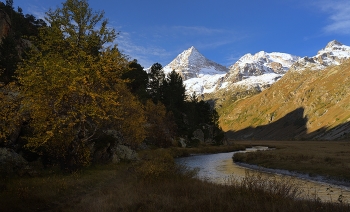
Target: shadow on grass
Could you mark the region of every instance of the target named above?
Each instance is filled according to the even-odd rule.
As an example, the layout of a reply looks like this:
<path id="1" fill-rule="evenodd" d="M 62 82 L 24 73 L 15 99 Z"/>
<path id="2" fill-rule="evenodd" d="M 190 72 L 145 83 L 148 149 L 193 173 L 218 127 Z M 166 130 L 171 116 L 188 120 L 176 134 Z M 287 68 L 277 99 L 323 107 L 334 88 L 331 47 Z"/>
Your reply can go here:
<path id="1" fill-rule="evenodd" d="M 234 140 L 277 140 L 281 141 L 286 140 L 332 140 L 345 139 L 350 132 L 350 123 L 348 122 L 337 126 L 333 128 L 320 128 L 312 133 L 308 133 L 307 124 L 308 118 L 304 116 L 304 108 L 300 107 L 284 116 L 284 117 L 269 124 L 256 127 L 250 127 L 237 131 L 230 131 L 226 132 L 227 138 Z"/>

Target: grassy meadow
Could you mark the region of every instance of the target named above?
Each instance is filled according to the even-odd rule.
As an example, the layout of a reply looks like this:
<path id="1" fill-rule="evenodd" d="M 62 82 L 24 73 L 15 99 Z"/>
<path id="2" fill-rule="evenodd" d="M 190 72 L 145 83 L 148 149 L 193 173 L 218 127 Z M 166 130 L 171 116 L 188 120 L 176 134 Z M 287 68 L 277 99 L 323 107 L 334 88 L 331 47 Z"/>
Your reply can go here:
<path id="1" fill-rule="evenodd" d="M 324 203 L 317 200 L 306 200 L 298 199 L 300 191 L 298 186 L 288 181 L 276 181 L 272 179 L 262 179 L 258 176 L 247 176 L 241 183 L 233 179 L 230 185 L 220 185 L 195 179 L 196 171 L 187 169 L 174 163 L 174 156 L 195 153 L 199 153 L 201 148 L 181 150 L 169 148 L 143 151 L 139 153 L 141 160 L 136 162 L 126 162 L 116 165 L 97 165 L 86 168 L 72 174 L 64 174 L 54 167 L 41 171 L 38 177 L 20 177 L 2 178 L 0 185 L 0 201 L 1 211 L 141 211 L 334 211 L 350 211 L 349 205 L 342 203 Z M 225 147 L 214 147 L 212 151 L 223 151 Z M 241 144 L 227 149 L 242 148 Z M 204 152 L 209 151 L 204 148 Z"/>
<path id="2" fill-rule="evenodd" d="M 332 178 L 332 179 L 344 181 L 350 181 L 350 143 L 345 141 L 243 141 L 235 143 L 248 146 L 255 145 L 261 145 L 277 148 L 271 151 L 262 151 L 245 154 L 234 154 L 234 160 L 237 161 L 252 164 L 254 164 L 268 168 L 283 169 L 308 174 L 311 176 L 320 175 Z"/>

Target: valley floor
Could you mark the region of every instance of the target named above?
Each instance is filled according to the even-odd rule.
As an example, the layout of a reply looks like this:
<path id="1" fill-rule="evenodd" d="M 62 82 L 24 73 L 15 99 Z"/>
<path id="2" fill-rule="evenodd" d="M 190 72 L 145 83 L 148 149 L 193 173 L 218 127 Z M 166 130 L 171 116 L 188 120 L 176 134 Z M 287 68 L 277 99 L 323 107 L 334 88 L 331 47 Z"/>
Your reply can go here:
<path id="1" fill-rule="evenodd" d="M 3 178 L 0 182 L 0 201 L 1 211 L 316 211 L 350 211 L 350 205 L 339 203 L 323 203 L 316 200 L 304 200 L 298 199 L 298 188 L 282 182 L 269 184 L 260 183 L 259 178 L 249 177 L 243 183 L 231 185 L 219 185 L 194 179 L 195 171 L 178 166 L 174 163 L 173 156 L 184 153 L 177 149 L 157 149 L 140 152 L 141 161 L 124 163 L 116 165 L 104 165 L 92 166 L 72 174 L 65 174 L 53 168 L 49 170 L 44 170 L 39 177 L 23 177 Z M 200 148 L 194 151 L 200 152 Z M 267 187 L 271 191 L 266 191 Z"/>
<path id="2" fill-rule="evenodd" d="M 276 148 L 271 151 L 262 151 L 246 154 L 235 154 L 234 161 L 257 165 L 267 168 L 280 169 L 293 171 L 311 176 L 320 175 L 334 180 L 350 182 L 350 142 L 346 141 L 235 141 L 236 144 L 247 146 L 254 146 L 259 145 L 272 147 Z"/>

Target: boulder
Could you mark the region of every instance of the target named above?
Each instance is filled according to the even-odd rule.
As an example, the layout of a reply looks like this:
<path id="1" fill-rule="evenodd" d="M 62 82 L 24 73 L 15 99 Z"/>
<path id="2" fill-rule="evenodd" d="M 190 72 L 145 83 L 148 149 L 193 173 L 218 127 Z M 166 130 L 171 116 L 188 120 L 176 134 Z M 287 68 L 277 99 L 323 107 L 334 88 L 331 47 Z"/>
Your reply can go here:
<path id="1" fill-rule="evenodd" d="M 187 146 L 184 138 L 180 138 L 179 141 L 180 144 L 182 148 L 185 148 Z"/>
<path id="2" fill-rule="evenodd" d="M 109 143 L 107 145 L 101 148 L 101 147 L 93 153 L 93 161 L 97 163 L 107 163 L 111 162 L 114 163 L 118 163 L 121 161 L 129 161 L 138 160 L 138 157 L 137 152 L 124 145 L 112 143 L 113 144 Z"/>
<path id="3" fill-rule="evenodd" d="M 138 160 L 138 155 L 135 151 L 124 145 L 120 145 L 118 144 L 112 149 L 112 153 L 111 160 L 114 164 L 115 163 L 122 161 L 131 161 Z"/>
<path id="4" fill-rule="evenodd" d="M 28 162 L 20 155 L 13 150 L 8 148 L 0 148 L 0 173 L 1 175 L 18 174 L 22 175 L 26 173 L 26 172 L 31 169 L 28 167 Z"/>

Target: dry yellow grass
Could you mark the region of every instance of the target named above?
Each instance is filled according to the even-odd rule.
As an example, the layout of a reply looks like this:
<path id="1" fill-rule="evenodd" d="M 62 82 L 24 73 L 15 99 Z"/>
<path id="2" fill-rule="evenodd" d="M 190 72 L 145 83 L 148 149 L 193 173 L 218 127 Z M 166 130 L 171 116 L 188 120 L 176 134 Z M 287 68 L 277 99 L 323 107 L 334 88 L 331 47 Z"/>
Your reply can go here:
<path id="1" fill-rule="evenodd" d="M 350 210 L 350 206 L 346 204 L 324 203 L 314 200 L 305 200 L 295 199 L 298 195 L 298 188 L 288 182 L 277 182 L 259 178 L 259 176 L 249 176 L 241 183 L 236 183 L 232 185 L 218 185 L 193 178 L 193 173 L 173 164 L 170 154 L 166 149 L 149 151 L 142 155 L 143 160 L 137 163 L 124 164 L 116 166 L 96 166 L 71 175 L 49 173 L 41 177 L 8 179 L 4 188 L 0 193 L 0 203 L 2 211 L 122 211 L 255 211 L 346 211 Z"/>
<path id="2" fill-rule="evenodd" d="M 342 141 L 243 141 L 239 142 L 235 142 L 242 145 L 261 145 L 273 147 L 277 147 L 275 150 L 258 152 L 245 154 L 235 154 L 235 160 L 252 164 L 260 165 L 267 168 L 272 168 L 290 170 L 312 175 L 320 175 L 340 180 L 350 181 L 350 142 Z"/>

